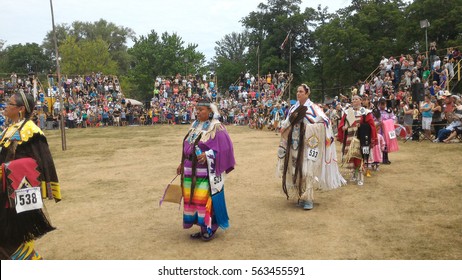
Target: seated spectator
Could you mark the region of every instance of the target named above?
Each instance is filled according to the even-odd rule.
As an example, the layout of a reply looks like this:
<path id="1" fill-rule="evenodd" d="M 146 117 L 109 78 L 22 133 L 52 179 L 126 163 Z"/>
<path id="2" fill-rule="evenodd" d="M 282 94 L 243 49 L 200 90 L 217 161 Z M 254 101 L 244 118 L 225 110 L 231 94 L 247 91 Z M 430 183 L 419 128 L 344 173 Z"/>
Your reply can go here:
<path id="1" fill-rule="evenodd" d="M 462 124 L 461 120 L 462 118 L 462 114 L 458 114 L 453 113 L 449 114 L 448 114 L 447 118 L 449 122 L 449 125 L 439 131 L 437 138 L 433 141 L 436 142 L 448 142 L 443 140 L 447 140 L 453 131 L 462 130 Z"/>
<path id="2" fill-rule="evenodd" d="M 451 133 L 447 138 L 442 141 L 445 143 L 450 143 L 450 141 L 456 137 L 458 135 L 462 135 L 462 129 L 459 128 L 461 127 L 456 127 L 454 131 L 452 132 Z"/>

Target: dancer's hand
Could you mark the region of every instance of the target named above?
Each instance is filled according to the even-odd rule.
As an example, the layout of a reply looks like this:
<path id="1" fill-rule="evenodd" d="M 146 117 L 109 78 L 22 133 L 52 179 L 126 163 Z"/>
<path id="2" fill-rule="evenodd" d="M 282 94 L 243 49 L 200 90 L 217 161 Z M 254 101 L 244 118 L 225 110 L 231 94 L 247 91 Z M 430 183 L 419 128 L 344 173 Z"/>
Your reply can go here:
<path id="1" fill-rule="evenodd" d="M 201 153 L 201 154 L 197 156 L 197 159 L 200 164 L 204 164 L 206 161 L 206 155 L 205 153 Z"/>

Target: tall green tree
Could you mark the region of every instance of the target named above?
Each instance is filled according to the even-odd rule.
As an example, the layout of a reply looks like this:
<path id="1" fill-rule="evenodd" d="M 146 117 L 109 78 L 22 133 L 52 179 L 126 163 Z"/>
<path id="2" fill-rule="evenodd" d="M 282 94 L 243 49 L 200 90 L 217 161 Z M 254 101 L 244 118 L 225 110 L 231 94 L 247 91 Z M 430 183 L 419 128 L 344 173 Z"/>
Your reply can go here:
<path id="1" fill-rule="evenodd" d="M 13 72 L 27 74 L 25 73 L 33 72 L 38 73 L 36 74 L 47 72 L 51 66 L 51 62 L 45 54 L 42 48 L 38 44 L 34 43 L 26 43 L 25 45 L 21 44 L 17 44 L 6 47 L 1 53 L 0 72 L 5 73 Z"/>
<path id="2" fill-rule="evenodd" d="M 100 21 L 88 22 L 75 21 L 69 26 L 65 24 L 59 25 L 56 27 L 58 46 L 59 46 L 65 41 L 68 36 L 72 36 L 76 42 L 85 41 L 91 41 L 102 40 L 107 43 L 107 47 L 112 59 L 119 65 L 118 72 L 120 74 L 126 73 L 129 67 L 129 63 L 130 59 L 127 52 L 127 41 L 135 38 L 135 34 L 132 29 L 114 24 L 103 19 L 98 20 Z M 48 54 L 53 58 L 54 52 L 53 32 L 51 31 L 47 33 L 42 45 L 46 49 Z"/>
<path id="3" fill-rule="evenodd" d="M 436 42 L 439 50 L 437 54 L 442 55 L 446 54 L 445 48 L 458 46 L 462 46 L 462 23 L 461 19 L 462 11 L 462 0 L 435 0 L 431 1 L 425 0 L 414 0 L 405 10 L 404 18 L 406 19 L 405 24 L 403 27 L 403 32 L 397 35 L 404 35 L 397 38 L 401 41 L 414 42 L 421 54 L 425 52 L 425 29 L 420 29 L 420 20 L 427 20 L 431 23 L 427 30 L 428 42 Z"/>
<path id="4" fill-rule="evenodd" d="M 300 8 L 301 0 L 268 0 L 266 4 L 260 3 L 257 11 L 252 12 L 241 20 L 244 27 L 248 29 L 251 43 L 249 47 L 248 68 L 255 73 L 257 72 L 257 59 L 252 55 L 257 47 L 260 49 L 260 55 L 261 73 L 273 72 L 274 70 L 287 72 L 291 71 L 294 75 L 294 83 L 298 83 L 304 80 L 305 73 L 301 67 L 313 58 L 313 40 L 311 27 L 313 26 L 316 14 L 315 10 L 311 8 L 307 8 L 302 12 Z M 289 34 L 288 41 L 281 49 L 281 46 L 287 36 Z"/>
<path id="5" fill-rule="evenodd" d="M 41 45 L 44 50 L 46 54 L 51 60 L 55 61 L 55 48 L 53 31 L 49 31 L 46 35 Z M 59 24 L 55 26 L 56 36 L 58 44 L 58 47 L 65 41 L 67 37 L 71 35 L 71 27 L 67 24 L 63 23 L 65 24 Z"/>
<path id="6" fill-rule="evenodd" d="M 325 42 L 326 36 L 325 32 L 330 32 L 327 30 L 323 30 L 327 23 L 334 15 L 328 13 L 327 7 L 323 8 L 318 4 L 316 20 L 318 23 L 316 30 L 313 34 L 314 40 L 313 47 L 314 59 L 309 63 L 305 63 L 303 68 L 307 70 L 307 74 L 305 77 L 312 87 L 311 92 L 311 98 L 324 101 L 326 94 L 326 89 L 329 83 L 328 82 L 332 76 L 330 75 L 332 74 L 325 71 L 326 65 L 325 59 L 329 56 L 325 56 L 329 50 L 329 42 Z"/>
<path id="7" fill-rule="evenodd" d="M 153 30 L 146 36 L 141 36 L 135 40 L 134 46 L 127 51 L 132 57 L 131 67 L 128 77 L 132 92 L 130 92 L 131 96 L 145 100 L 150 98 L 152 94 L 154 79 L 158 76 L 173 76 L 178 73 L 181 74 L 182 70 L 189 73 L 195 73 L 201 71 L 205 63 L 205 55 L 197 51 L 197 44 L 188 44 L 185 48 L 183 39 L 175 33 L 171 35 L 166 32 L 160 36 Z"/>
<path id="8" fill-rule="evenodd" d="M 86 74 L 93 72 L 103 72 L 106 74 L 116 74 L 118 69 L 117 64 L 111 57 L 108 48 L 108 44 L 104 41 L 102 39 L 77 41 L 75 37 L 69 36 L 62 44 L 60 48 L 61 64 L 63 74 L 71 75 Z"/>
<path id="9" fill-rule="evenodd" d="M 241 33 L 234 32 L 224 36 L 221 40 L 216 42 L 215 51 L 215 57 L 213 58 L 213 62 L 216 66 L 216 74 L 220 79 L 220 84 L 222 88 L 226 88 L 235 82 L 240 73 L 246 69 L 247 57 L 248 57 L 249 33 L 245 31 Z"/>
<path id="10" fill-rule="evenodd" d="M 374 1 L 358 0 L 352 1 L 352 5 L 338 11 L 338 15 L 325 15 L 318 10 L 320 23 L 315 32 L 318 62 L 322 64 L 322 69 L 317 72 L 316 87 L 322 89 L 322 95 L 331 96 L 344 92 L 360 80 L 364 80 L 377 66 L 382 55 L 391 56 L 402 52 L 407 53 L 412 49 L 412 43 L 404 43 L 396 39 L 401 32 L 405 22 L 404 14 L 405 4 L 399 0 L 380 0 Z"/>

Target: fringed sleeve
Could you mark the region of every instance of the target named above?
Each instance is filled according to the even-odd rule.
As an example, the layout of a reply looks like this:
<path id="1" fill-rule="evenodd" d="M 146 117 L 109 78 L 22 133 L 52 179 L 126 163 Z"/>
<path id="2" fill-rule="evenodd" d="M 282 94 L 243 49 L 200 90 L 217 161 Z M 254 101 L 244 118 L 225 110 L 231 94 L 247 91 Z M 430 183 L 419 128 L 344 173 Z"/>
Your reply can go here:
<path id="1" fill-rule="evenodd" d="M 41 174 L 40 179 L 41 179 L 42 197 L 50 199 L 54 199 L 57 203 L 62 199 L 61 195 L 60 186 L 54 162 L 46 139 L 44 136 L 40 135 L 40 136 L 33 140 L 35 144 L 31 145 L 32 153 L 37 162 L 39 166 L 39 170 Z"/>
<path id="2" fill-rule="evenodd" d="M 215 152 L 215 164 L 216 174 L 220 174 L 224 172 L 229 173 L 234 169 L 235 164 L 234 151 L 232 142 L 225 128 L 220 124 L 220 127 L 216 131 L 215 137 L 208 140 L 204 143 L 204 145 Z"/>

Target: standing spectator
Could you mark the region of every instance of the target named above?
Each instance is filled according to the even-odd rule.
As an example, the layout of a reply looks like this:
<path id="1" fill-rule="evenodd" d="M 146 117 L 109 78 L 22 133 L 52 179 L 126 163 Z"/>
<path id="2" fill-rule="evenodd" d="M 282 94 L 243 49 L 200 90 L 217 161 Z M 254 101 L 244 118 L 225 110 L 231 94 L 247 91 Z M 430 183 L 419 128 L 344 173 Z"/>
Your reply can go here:
<path id="1" fill-rule="evenodd" d="M 424 130 L 424 134 L 425 138 L 430 139 L 431 139 L 431 129 L 432 117 L 433 113 L 432 110 L 434 106 L 432 102 L 431 104 L 431 99 L 430 95 L 425 95 L 424 101 L 420 105 L 420 112 L 422 115 L 422 129 Z"/>
<path id="2" fill-rule="evenodd" d="M 56 100 L 53 105 L 53 109 L 54 115 L 59 115 L 60 113 L 60 105 L 59 100 Z"/>
<path id="3" fill-rule="evenodd" d="M 406 130 L 407 137 L 406 140 L 410 139 L 411 135 L 412 135 L 413 115 L 414 110 L 413 105 L 411 101 L 411 98 L 405 98 L 403 109 L 403 115 L 404 113 L 403 120 L 403 124 Z"/>
<path id="4" fill-rule="evenodd" d="M 115 126 L 120 126 L 120 121 L 121 111 L 120 113 L 119 109 L 116 108 L 113 113 L 114 125 Z"/>
<path id="5" fill-rule="evenodd" d="M 69 111 L 67 114 L 67 127 L 71 129 L 74 128 L 75 128 L 75 122 L 74 113 L 73 111 Z"/>
<path id="6" fill-rule="evenodd" d="M 455 74 L 454 71 L 454 67 L 453 63 L 454 59 L 453 58 L 445 57 L 444 62 L 445 63 L 444 65 L 448 72 L 448 76 L 450 80 L 451 79 L 453 78 Z"/>
<path id="7" fill-rule="evenodd" d="M 44 130 L 46 126 L 46 115 L 44 111 L 43 110 L 39 110 L 38 114 L 39 120 L 39 126 L 41 130 Z"/>
<path id="8" fill-rule="evenodd" d="M 88 123 L 87 124 L 88 120 L 88 113 L 86 109 L 85 108 L 82 112 L 82 127 L 85 128 L 86 128 Z"/>
<path id="9" fill-rule="evenodd" d="M 109 113 L 105 110 L 103 110 L 102 114 L 102 118 L 103 126 L 108 126 L 109 118 Z"/>
<path id="10" fill-rule="evenodd" d="M 447 70 L 445 65 L 442 65 L 439 79 L 439 85 L 442 90 L 444 90 L 446 89 L 448 76 L 449 75 L 448 70 Z"/>
<path id="11" fill-rule="evenodd" d="M 356 86 L 352 86 L 351 89 L 351 93 L 350 98 L 353 96 L 358 94 L 358 88 L 357 90 Z"/>
<path id="12" fill-rule="evenodd" d="M 439 130 L 443 128 L 445 123 L 442 118 L 443 102 L 442 98 L 440 97 L 438 97 L 438 98 L 432 109 L 433 114 L 432 119 L 432 124 L 434 128 L 435 134 L 435 136 L 438 136 Z"/>
<path id="13" fill-rule="evenodd" d="M 428 81 L 428 77 L 429 77 L 431 72 L 427 66 L 425 66 L 422 74 L 422 81 L 423 83 L 427 83 Z"/>
<path id="14" fill-rule="evenodd" d="M 430 65 L 432 71 L 434 68 L 434 63 L 438 57 L 437 55 L 437 51 L 436 42 L 431 42 L 430 45 L 429 55 L 430 59 Z"/>
<path id="15" fill-rule="evenodd" d="M 121 124 L 122 126 L 126 126 L 127 122 L 126 113 L 126 109 L 123 108 L 121 111 Z"/>
<path id="16" fill-rule="evenodd" d="M 16 87 L 17 83 L 17 79 L 18 77 L 16 73 L 14 72 L 12 72 L 11 76 L 10 74 L 10 79 L 13 86 L 14 87 Z"/>
<path id="17" fill-rule="evenodd" d="M 50 68 L 48 75 L 47 74 L 48 82 L 49 87 L 53 87 L 54 86 L 54 82 L 53 73 L 51 69 Z"/>

